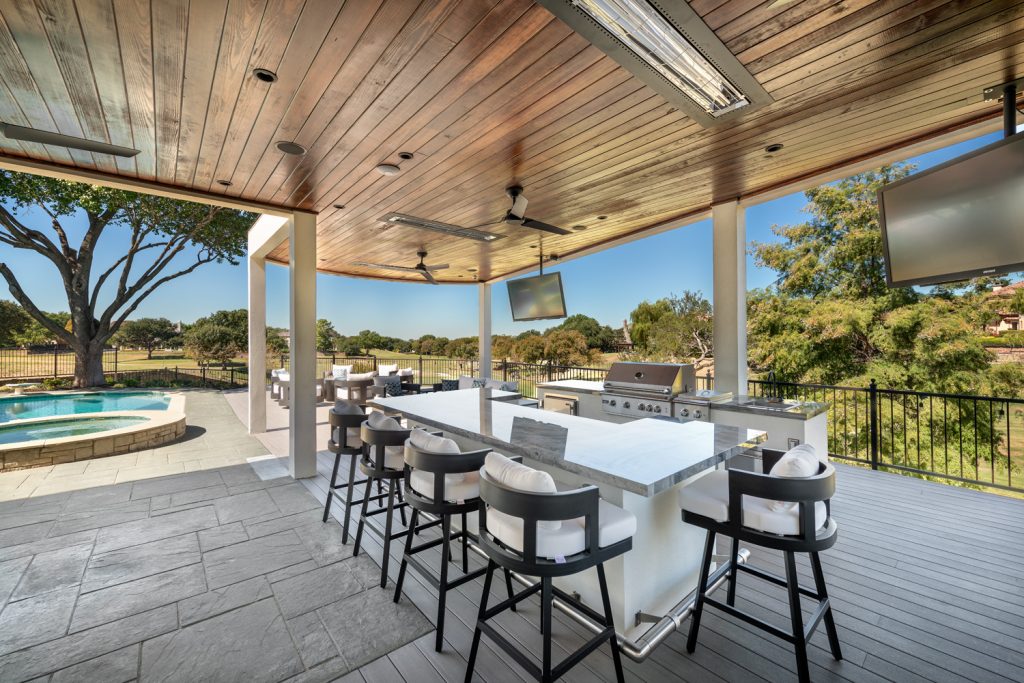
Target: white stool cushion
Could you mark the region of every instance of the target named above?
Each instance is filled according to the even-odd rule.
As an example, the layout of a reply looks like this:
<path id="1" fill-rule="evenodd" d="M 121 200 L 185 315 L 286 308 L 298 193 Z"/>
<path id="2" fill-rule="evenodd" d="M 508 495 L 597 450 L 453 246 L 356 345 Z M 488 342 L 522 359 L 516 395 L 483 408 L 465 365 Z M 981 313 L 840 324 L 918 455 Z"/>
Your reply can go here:
<path id="1" fill-rule="evenodd" d="M 558 529 L 544 529 L 538 522 L 536 556 L 550 559 L 571 556 L 586 549 L 585 518 L 581 517 L 561 524 Z M 600 498 L 598 512 L 599 536 L 599 547 L 606 547 L 635 535 L 638 522 L 633 514 Z M 487 526 L 490 533 L 507 546 L 519 552 L 523 551 L 524 535 L 523 531 L 524 521 L 520 518 L 511 516 L 493 509 L 487 509 Z"/>
<path id="2" fill-rule="evenodd" d="M 367 421 L 370 426 L 377 430 L 390 431 L 401 430 L 403 429 L 400 424 L 395 418 L 389 417 L 378 411 L 373 411 L 369 416 Z M 404 469 L 405 464 L 404 455 L 404 446 L 385 446 L 385 455 L 384 466 L 389 469 Z M 374 457 L 373 452 L 370 457 Z"/>
<path id="3" fill-rule="evenodd" d="M 814 476 L 818 473 L 820 463 L 814 447 L 805 443 L 796 446 L 787 451 L 771 469 L 769 473 L 771 477 L 794 478 L 806 478 Z M 769 506 L 773 511 L 794 510 L 799 506 L 796 502 L 778 501 L 769 501 Z"/>
<path id="4" fill-rule="evenodd" d="M 398 371 L 398 375 L 401 377 L 410 377 L 414 376 L 414 372 L 412 368 L 408 367 L 409 368 L 403 368 Z"/>
<path id="5" fill-rule="evenodd" d="M 451 453 L 456 454 L 461 452 L 457 443 L 451 439 L 431 434 L 423 429 L 417 428 L 410 433 L 410 437 L 407 441 L 406 452 L 408 452 L 408 444 L 411 444 L 421 450 L 436 453 Z M 428 498 L 433 498 L 433 473 L 423 472 L 413 469 L 412 478 L 413 488 Z M 446 484 L 446 489 L 463 481 L 466 475 L 465 473 L 445 474 Z M 417 475 L 420 482 L 424 482 L 425 490 L 421 491 L 416 484 Z M 450 498 L 446 496 L 446 500 L 465 500 L 467 496 L 461 496 L 457 498 Z M 468 496 L 470 498 L 478 497 L 479 487 L 477 482 L 476 487 L 476 494 Z M 478 473 L 473 472 L 473 476 L 478 483 Z"/>
<path id="6" fill-rule="evenodd" d="M 479 472 L 451 475 L 445 475 L 444 500 L 450 502 L 461 502 L 479 497 Z M 434 473 L 413 469 L 410 475 L 410 483 L 413 490 L 429 499 L 434 500 Z"/>
<path id="7" fill-rule="evenodd" d="M 728 521 L 728 470 L 715 470 L 682 488 L 679 493 L 679 504 L 682 509 L 721 522 Z M 743 525 L 756 530 L 781 535 L 796 535 L 800 534 L 799 521 L 799 506 L 792 509 L 775 510 L 771 509 L 771 503 L 778 502 L 750 496 L 743 496 Z M 819 501 L 814 504 L 815 528 L 821 528 L 826 523 L 826 510 L 824 502 Z"/>
<path id="8" fill-rule="evenodd" d="M 398 364 L 391 364 L 389 365 L 379 365 L 377 371 L 379 376 L 387 376 L 392 373 L 397 372 L 398 368 Z"/>

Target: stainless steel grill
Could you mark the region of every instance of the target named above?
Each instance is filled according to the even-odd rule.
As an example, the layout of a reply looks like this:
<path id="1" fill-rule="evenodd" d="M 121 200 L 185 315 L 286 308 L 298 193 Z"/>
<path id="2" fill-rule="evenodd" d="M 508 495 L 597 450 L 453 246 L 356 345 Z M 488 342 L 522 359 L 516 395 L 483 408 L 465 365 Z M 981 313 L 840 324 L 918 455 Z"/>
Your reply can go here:
<path id="1" fill-rule="evenodd" d="M 640 362 L 617 362 L 610 367 L 603 383 L 602 406 L 606 414 L 630 418 L 661 416 L 677 418 L 676 398 L 681 394 L 694 391 L 696 387 L 696 374 L 693 364 L 644 363 Z"/>

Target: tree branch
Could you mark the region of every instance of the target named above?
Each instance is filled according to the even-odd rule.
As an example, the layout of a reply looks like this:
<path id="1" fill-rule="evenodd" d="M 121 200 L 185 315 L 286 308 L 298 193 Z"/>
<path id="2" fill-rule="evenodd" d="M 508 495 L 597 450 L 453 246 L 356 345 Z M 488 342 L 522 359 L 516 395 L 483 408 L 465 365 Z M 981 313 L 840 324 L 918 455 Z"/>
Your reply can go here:
<path id="1" fill-rule="evenodd" d="M 11 294 L 28 314 L 45 328 L 56 335 L 58 339 L 70 345 L 74 342 L 72 335 L 60 325 L 52 320 L 39 309 L 24 292 L 17 279 L 6 263 L 0 263 L 0 274 L 6 281 Z"/>
<path id="2" fill-rule="evenodd" d="M 94 287 L 91 298 L 90 309 L 93 313 L 95 310 L 95 306 L 98 295 L 106 279 L 122 264 L 129 259 L 130 254 L 126 254 L 121 257 L 109 268 L 100 275 Z M 136 253 L 149 249 L 164 246 L 166 242 L 155 242 L 149 244 L 143 245 L 134 250 Z"/>
<path id="3" fill-rule="evenodd" d="M 213 256 L 204 258 L 200 257 L 196 262 L 187 268 L 170 275 L 165 276 L 157 280 L 137 297 L 134 301 L 116 321 L 109 329 L 116 330 L 137 308 L 145 298 L 162 285 L 172 280 L 191 273 L 199 267 L 214 260 Z M 107 311 L 103 316 L 106 317 Z"/>

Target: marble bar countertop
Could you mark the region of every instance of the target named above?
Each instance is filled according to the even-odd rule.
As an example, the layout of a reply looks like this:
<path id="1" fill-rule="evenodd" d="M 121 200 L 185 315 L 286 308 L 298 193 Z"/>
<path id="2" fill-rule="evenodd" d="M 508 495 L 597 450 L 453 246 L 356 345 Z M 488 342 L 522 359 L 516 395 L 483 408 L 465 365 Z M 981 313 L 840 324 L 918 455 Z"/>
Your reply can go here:
<path id="1" fill-rule="evenodd" d="M 541 388 L 547 390 L 559 390 L 583 393 L 600 394 L 603 390 L 603 382 L 599 381 L 575 380 L 559 380 L 555 381 L 538 383 L 536 388 Z"/>
<path id="2" fill-rule="evenodd" d="M 390 412 L 397 412 L 412 421 L 485 444 L 500 452 L 523 456 L 552 467 L 574 473 L 596 484 L 604 484 L 650 497 L 765 441 L 766 432 L 696 421 L 686 423 L 648 418 L 619 424 L 525 407 L 492 399 L 492 391 L 485 389 L 463 390 L 373 399 L 370 404 Z"/>
<path id="3" fill-rule="evenodd" d="M 714 402 L 709 406 L 713 410 L 720 410 L 772 417 L 777 417 L 800 420 L 809 420 L 828 411 L 829 405 L 823 402 L 811 402 L 788 400 L 777 402 L 766 401 L 764 397 L 753 397 L 745 395 L 740 395 L 723 402 Z"/>

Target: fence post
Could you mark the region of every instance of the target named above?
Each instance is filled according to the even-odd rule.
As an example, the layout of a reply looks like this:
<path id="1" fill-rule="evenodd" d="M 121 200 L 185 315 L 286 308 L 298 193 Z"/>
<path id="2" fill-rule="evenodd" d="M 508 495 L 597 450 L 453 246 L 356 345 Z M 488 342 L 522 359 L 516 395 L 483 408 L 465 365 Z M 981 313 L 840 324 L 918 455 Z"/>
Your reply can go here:
<path id="1" fill-rule="evenodd" d="M 118 367 L 118 353 L 119 347 L 114 347 L 114 367 L 115 381 L 118 377 L 119 372 Z"/>
<path id="2" fill-rule="evenodd" d="M 547 363 L 547 381 L 552 381 L 553 377 L 552 373 L 553 369 L 552 362 L 549 360 Z"/>
<path id="3" fill-rule="evenodd" d="M 423 382 L 423 361 L 422 352 L 418 356 L 418 372 L 417 376 L 422 384 Z"/>
<path id="4" fill-rule="evenodd" d="M 876 381 L 872 379 L 869 385 L 869 415 L 868 415 L 870 435 L 870 454 L 871 468 L 877 471 L 879 460 L 879 438 L 877 412 L 878 411 L 877 396 L 877 386 Z"/>
<path id="5" fill-rule="evenodd" d="M 53 376 L 55 380 L 58 376 L 58 352 L 59 346 L 56 344 L 54 344 L 54 360 L 53 369 L 54 369 Z"/>
<path id="6" fill-rule="evenodd" d="M 507 357 L 502 360 L 503 376 L 503 381 L 508 382 L 508 359 Z"/>
<path id="7" fill-rule="evenodd" d="M 206 371 L 206 367 L 207 366 L 203 365 L 201 371 L 201 377 L 202 385 L 205 389 L 207 385 Z"/>
<path id="8" fill-rule="evenodd" d="M 235 384 L 235 368 L 231 366 L 230 371 L 230 386 L 233 388 Z"/>

